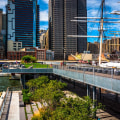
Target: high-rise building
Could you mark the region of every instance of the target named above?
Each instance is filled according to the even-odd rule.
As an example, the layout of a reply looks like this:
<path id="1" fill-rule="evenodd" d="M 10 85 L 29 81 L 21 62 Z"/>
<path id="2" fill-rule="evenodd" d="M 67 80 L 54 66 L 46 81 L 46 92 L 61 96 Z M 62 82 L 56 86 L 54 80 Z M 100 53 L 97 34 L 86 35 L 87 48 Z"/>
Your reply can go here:
<path id="1" fill-rule="evenodd" d="M 37 5 L 37 0 L 8 0 L 7 11 L 7 27 L 8 25 L 7 32 L 7 40 L 11 40 L 17 42 L 22 42 L 22 46 L 23 48 L 28 47 L 40 47 L 39 38 L 39 5 Z"/>
<path id="2" fill-rule="evenodd" d="M 77 7 L 78 10 L 77 15 L 79 17 L 87 17 L 87 0 L 78 0 Z M 78 53 L 82 53 L 82 52 L 87 50 L 87 38 L 77 38 L 77 47 L 78 51 L 77 49 Z M 78 22 L 77 25 L 77 30 L 78 28 L 77 35 L 87 35 L 87 23 L 82 23 Z"/>
<path id="3" fill-rule="evenodd" d="M 102 51 L 104 53 L 110 53 L 111 54 L 115 52 L 115 51 L 120 52 L 120 38 L 112 38 L 110 39 L 104 40 L 103 44 L 101 45 L 103 46 Z"/>
<path id="4" fill-rule="evenodd" d="M 86 1 L 87 0 L 49 0 L 49 49 L 53 50 L 54 51 L 55 59 L 63 59 L 63 58 L 67 59 L 67 56 L 71 54 L 71 53 L 74 54 L 77 52 L 81 53 L 87 49 L 87 38 L 78 38 L 68 37 L 68 35 L 86 35 L 87 33 L 87 23 L 83 23 L 71 22 L 72 19 L 74 19 L 74 17 L 85 17 L 87 16 Z"/>
<path id="5" fill-rule="evenodd" d="M 7 15 L 3 14 L 3 10 L 1 8 L 0 11 L 0 59 L 4 59 L 6 54 L 5 53 L 5 49 L 6 45 L 5 47 L 6 35 L 6 31 L 5 33 L 6 29 L 6 24 L 5 20 L 6 16 Z"/>
<path id="6" fill-rule="evenodd" d="M 45 35 L 46 31 L 45 31 L 41 33 L 40 36 L 40 47 L 41 49 L 45 49 Z"/>
<path id="7" fill-rule="evenodd" d="M 2 17 L 3 11 L 4 10 L 0 9 L 0 33 L 1 35 L 2 27 Z"/>
<path id="8" fill-rule="evenodd" d="M 49 30 L 40 30 L 40 48 L 43 49 L 49 50 L 49 41 L 48 34 Z"/>
<path id="9" fill-rule="evenodd" d="M 49 50 L 49 28 L 45 34 L 45 49 L 48 50 Z"/>
<path id="10" fill-rule="evenodd" d="M 93 42 L 95 43 L 88 42 L 87 45 L 87 51 L 90 51 L 90 53 L 95 54 L 99 54 L 99 49 L 100 43 L 98 42 Z"/>

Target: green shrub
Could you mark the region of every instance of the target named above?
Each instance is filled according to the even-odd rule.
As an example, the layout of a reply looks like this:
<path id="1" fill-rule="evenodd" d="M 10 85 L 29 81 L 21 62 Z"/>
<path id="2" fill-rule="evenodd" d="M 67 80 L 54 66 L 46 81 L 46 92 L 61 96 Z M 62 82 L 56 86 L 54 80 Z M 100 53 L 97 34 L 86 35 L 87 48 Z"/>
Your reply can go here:
<path id="1" fill-rule="evenodd" d="M 24 62 L 30 63 L 30 62 L 34 63 L 37 62 L 37 59 L 34 57 L 30 55 L 25 55 L 27 56 L 23 56 L 21 60 L 22 60 L 22 64 Z"/>
<path id="2" fill-rule="evenodd" d="M 33 116 L 31 120 L 40 120 L 40 117 L 38 116 Z"/>
<path id="3" fill-rule="evenodd" d="M 28 89 L 24 89 L 22 90 L 23 96 L 23 100 L 25 103 L 26 104 L 30 103 L 31 98 L 32 94 L 28 92 L 30 91 Z"/>

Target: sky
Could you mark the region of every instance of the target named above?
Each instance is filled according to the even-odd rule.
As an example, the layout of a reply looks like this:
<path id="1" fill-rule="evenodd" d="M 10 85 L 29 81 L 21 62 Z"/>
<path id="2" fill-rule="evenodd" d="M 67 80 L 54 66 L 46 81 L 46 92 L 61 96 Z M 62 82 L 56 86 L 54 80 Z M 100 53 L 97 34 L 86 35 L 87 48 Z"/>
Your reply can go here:
<path id="1" fill-rule="evenodd" d="M 38 0 L 38 4 L 40 5 L 40 29 L 42 29 L 47 30 L 48 28 L 48 1 L 50 0 Z M 99 11 L 101 0 L 87 0 L 87 16 L 90 17 L 98 17 L 100 12 Z M 118 3 L 120 0 L 106 0 L 105 4 L 106 6 L 106 8 L 104 12 L 105 12 L 104 16 L 107 17 L 111 17 L 120 18 L 120 15 L 113 15 L 109 13 L 115 10 L 116 10 L 120 11 L 120 3 Z M 106 36 L 110 35 L 114 36 L 111 34 L 108 34 L 108 32 L 110 33 L 110 31 L 120 31 L 120 23 L 112 23 L 108 24 L 104 24 L 104 29 L 106 28 L 109 30 L 104 32 Z M 87 26 L 87 34 L 90 35 L 98 35 L 98 32 L 97 32 L 99 24 L 95 23 L 88 23 Z M 7 4 L 7 0 L 0 0 L 0 8 L 2 8 L 4 13 L 5 13 L 5 5 Z M 88 41 L 92 42 L 97 41 L 98 41 L 98 39 L 92 38 L 88 38 Z M 120 21 L 120 20 L 116 20 L 119 21 Z"/>

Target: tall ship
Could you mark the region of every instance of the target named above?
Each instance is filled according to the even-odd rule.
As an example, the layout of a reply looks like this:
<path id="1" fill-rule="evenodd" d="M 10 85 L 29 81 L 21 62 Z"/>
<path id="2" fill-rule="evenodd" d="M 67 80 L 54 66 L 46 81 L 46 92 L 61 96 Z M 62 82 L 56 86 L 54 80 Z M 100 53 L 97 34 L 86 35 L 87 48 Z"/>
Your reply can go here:
<path id="1" fill-rule="evenodd" d="M 73 22 L 79 22 L 83 23 L 84 22 L 97 24 L 98 26 L 99 35 L 98 36 L 82 35 L 68 35 L 68 37 L 79 37 L 84 38 L 82 37 L 93 38 L 98 38 L 99 44 L 99 54 L 97 59 L 98 61 L 98 65 L 101 67 L 115 67 L 120 68 L 120 51 L 117 51 L 117 54 L 112 55 L 113 58 L 118 58 L 116 59 L 110 59 L 111 55 L 112 54 L 104 53 L 103 50 L 103 41 L 108 41 L 106 40 L 114 39 L 115 42 L 115 39 L 120 38 L 120 33 L 119 33 L 120 31 L 110 31 L 110 30 L 109 28 L 109 32 L 113 32 L 112 33 L 108 33 L 107 25 L 112 24 L 120 24 L 120 18 L 107 17 L 105 14 L 106 5 L 105 4 L 106 1 L 105 0 L 101 0 L 100 9 L 99 8 L 100 14 L 100 16 L 98 17 L 75 17 L 75 19 L 70 21 Z M 117 43 L 113 42 L 115 43 L 110 43 L 109 45 L 110 47 L 115 46 L 120 46 L 120 43 Z M 109 14 L 115 14 L 119 15 L 120 11 L 113 11 Z M 75 56 L 71 55 L 77 59 L 81 58 L 80 57 L 78 58 L 76 57 L 80 55 Z M 108 35 L 111 34 L 115 34 L 113 35 L 115 36 Z M 114 47 L 113 47 L 114 51 L 116 51 Z M 117 38 L 115 35 L 118 35 Z M 105 34 L 106 32 L 107 34 L 107 35 Z M 104 60 L 104 64 L 103 62 Z"/>

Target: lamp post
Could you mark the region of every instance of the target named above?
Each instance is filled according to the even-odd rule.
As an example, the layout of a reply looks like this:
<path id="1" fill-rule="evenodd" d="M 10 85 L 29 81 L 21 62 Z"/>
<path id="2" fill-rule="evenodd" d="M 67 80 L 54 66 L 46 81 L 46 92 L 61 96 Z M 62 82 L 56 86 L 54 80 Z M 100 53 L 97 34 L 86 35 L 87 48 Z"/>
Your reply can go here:
<path id="1" fill-rule="evenodd" d="M 64 62 L 65 60 L 65 50 L 64 52 Z"/>

